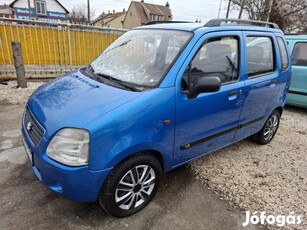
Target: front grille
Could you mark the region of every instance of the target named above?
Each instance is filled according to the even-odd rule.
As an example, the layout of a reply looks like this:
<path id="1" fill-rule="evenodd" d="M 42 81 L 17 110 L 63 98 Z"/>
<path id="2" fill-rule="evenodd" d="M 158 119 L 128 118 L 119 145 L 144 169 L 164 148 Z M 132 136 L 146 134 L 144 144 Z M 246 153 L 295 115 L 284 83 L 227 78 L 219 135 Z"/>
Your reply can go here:
<path id="1" fill-rule="evenodd" d="M 27 107 L 24 116 L 24 128 L 30 138 L 32 142 L 37 147 L 43 137 L 44 133 L 44 129 L 42 127 L 37 121 Z"/>

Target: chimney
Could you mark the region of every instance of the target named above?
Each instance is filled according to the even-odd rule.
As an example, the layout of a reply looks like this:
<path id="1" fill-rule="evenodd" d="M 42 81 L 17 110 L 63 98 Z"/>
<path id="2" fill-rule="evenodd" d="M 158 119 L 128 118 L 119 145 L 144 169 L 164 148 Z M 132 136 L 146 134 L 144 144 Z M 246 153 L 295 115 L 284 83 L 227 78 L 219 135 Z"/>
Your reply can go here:
<path id="1" fill-rule="evenodd" d="M 115 14 L 115 10 L 113 10 L 113 14 Z"/>
<path id="2" fill-rule="evenodd" d="M 123 8 L 123 12 L 125 12 L 125 8 Z"/>

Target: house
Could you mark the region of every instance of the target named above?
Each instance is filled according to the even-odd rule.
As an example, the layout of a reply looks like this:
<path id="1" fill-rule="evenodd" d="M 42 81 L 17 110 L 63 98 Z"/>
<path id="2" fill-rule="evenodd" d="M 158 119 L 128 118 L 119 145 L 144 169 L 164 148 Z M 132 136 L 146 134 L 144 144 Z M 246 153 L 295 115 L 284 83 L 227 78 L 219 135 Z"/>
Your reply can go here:
<path id="1" fill-rule="evenodd" d="M 131 1 L 131 2 L 123 22 L 123 28 L 128 29 L 146 24 L 150 21 L 168 21 L 172 20 L 172 16 L 170 8 L 168 2 L 167 2 L 165 6 L 148 3 L 145 3 L 144 0 L 139 1 L 141 2 L 135 1 Z"/>
<path id="2" fill-rule="evenodd" d="M 123 23 L 126 13 L 124 8 L 122 12 L 115 12 L 115 10 L 113 10 L 113 13 L 110 13 L 110 10 L 106 15 L 104 12 L 97 18 L 91 22 L 91 25 L 104 27 L 115 28 L 123 28 Z"/>
<path id="3" fill-rule="evenodd" d="M 37 0 L 33 1 L 23 0 L 14 0 L 9 6 L 13 9 L 13 13 L 15 17 L 15 18 L 20 19 L 30 19 L 28 18 L 35 19 L 40 21 L 55 22 L 62 21 L 66 21 L 68 20 L 69 12 L 58 0 Z M 31 10 L 29 12 L 29 5 L 27 4 L 31 4 L 30 5 Z"/>
<path id="4" fill-rule="evenodd" d="M 14 17 L 13 12 L 10 6 L 5 4 L 4 5 L 0 5 L 0 17 Z"/>

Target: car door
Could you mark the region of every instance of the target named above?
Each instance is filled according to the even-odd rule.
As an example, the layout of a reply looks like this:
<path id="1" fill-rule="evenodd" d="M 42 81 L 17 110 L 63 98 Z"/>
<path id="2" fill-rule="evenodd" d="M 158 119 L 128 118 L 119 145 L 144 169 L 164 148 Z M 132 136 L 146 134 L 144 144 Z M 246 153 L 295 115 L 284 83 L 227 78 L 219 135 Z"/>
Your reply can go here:
<path id="1" fill-rule="evenodd" d="M 307 107 L 307 38 L 306 40 L 302 40 L 300 41 L 294 40 L 291 45 L 292 52 L 291 56 L 292 62 L 292 79 L 288 96 L 287 97 L 287 104 L 297 105 L 300 106 Z"/>
<path id="2" fill-rule="evenodd" d="M 221 32 L 211 33 L 203 36 L 196 44 L 184 63 L 177 77 L 176 94 L 176 123 L 174 161 L 174 165 L 176 166 L 229 144 L 233 141 L 237 126 L 243 100 L 241 93 L 244 85 L 240 78 L 240 71 L 242 67 L 240 64 L 241 57 L 239 51 L 242 50 L 241 35 L 240 31 L 225 34 Z M 195 98 L 188 97 L 190 87 L 201 77 L 207 77 L 209 76 L 218 76 L 222 81 L 222 86 L 218 92 L 208 93 L 201 93 Z"/>
<path id="3" fill-rule="evenodd" d="M 268 32 L 264 33 L 258 32 L 243 32 L 243 40 L 246 44 L 245 52 L 242 54 L 245 61 L 245 69 L 246 69 L 244 82 L 245 86 L 242 93 L 245 99 L 240 118 L 240 127 L 236 134 L 235 141 L 245 138 L 259 131 L 267 118 L 270 114 L 277 100 L 278 90 L 278 75 L 280 71 L 277 71 L 276 64 L 277 66 L 276 50 L 278 49 L 276 40 L 274 34 Z"/>

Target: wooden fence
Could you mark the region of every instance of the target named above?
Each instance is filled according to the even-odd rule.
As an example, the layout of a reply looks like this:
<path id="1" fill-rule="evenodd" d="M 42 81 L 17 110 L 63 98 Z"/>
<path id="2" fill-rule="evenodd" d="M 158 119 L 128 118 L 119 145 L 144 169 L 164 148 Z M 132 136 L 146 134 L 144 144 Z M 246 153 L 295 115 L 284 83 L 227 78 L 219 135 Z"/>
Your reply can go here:
<path id="1" fill-rule="evenodd" d="M 42 78 L 55 77 L 87 64 L 95 58 L 110 44 L 125 32 L 125 30 L 103 28 L 77 24 L 55 23 L 50 23 L 35 21 L 27 21 L 15 19 L 0 18 L 0 79 L 15 78 L 15 72 L 13 60 L 12 48 L 11 41 L 20 41 L 21 43 L 23 57 L 27 78 Z"/>

